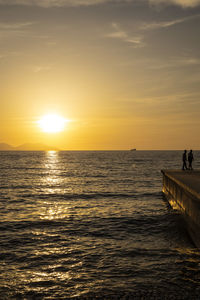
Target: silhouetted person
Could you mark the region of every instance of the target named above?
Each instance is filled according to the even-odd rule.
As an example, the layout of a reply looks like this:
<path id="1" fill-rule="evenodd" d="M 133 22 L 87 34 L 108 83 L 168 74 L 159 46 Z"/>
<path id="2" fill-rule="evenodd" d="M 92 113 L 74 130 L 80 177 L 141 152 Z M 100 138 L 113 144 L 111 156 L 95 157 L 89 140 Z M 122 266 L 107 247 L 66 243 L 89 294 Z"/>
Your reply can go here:
<path id="1" fill-rule="evenodd" d="M 182 165 L 182 170 L 183 170 L 187 169 L 185 170 L 189 169 L 187 167 L 187 162 L 186 164 L 187 160 L 187 150 L 184 150 L 184 152 L 182 156 L 183 166 Z"/>
<path id="2" fill-rule="evenodd" d="M 193 170 L 192 166 L 192 162 L 194 159 L 193 153 L 191 149 L 189 153 L 188 154 L 188 155 L 189 169 L 192 170 Z"/>

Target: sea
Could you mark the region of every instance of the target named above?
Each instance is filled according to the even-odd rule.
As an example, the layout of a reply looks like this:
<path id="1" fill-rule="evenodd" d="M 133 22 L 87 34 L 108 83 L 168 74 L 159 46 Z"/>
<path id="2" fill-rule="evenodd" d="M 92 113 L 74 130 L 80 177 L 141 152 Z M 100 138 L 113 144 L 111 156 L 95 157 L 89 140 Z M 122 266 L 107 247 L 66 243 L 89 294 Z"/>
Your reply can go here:
<path id="1" fill-rule="evenodd" d="M 162 178 L 161 169 L 182 169 L 182 151 L 56 151 L 42 152 L 0 151 L 0 299 L 143 299 L 200 299 L 200 253 L 195 247 L 187 233 L 183 219 L 179 212 L 171 208 L 162 193 Z M 194 151 L 194 169 L 200 168 L 200 151 Z"/>

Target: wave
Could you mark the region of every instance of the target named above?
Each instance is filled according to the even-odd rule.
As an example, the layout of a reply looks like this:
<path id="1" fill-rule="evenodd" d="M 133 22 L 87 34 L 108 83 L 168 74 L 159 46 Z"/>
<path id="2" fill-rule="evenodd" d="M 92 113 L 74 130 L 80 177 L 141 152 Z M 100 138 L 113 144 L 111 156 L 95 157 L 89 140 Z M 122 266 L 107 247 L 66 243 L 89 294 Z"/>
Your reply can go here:
<path id="1" fill-rule="evenodd" d="M 56 198 L 60 200 L 67 200 L 86 199 L 90 199 L 111 198 L 126 198 L 137 199 L 145 197 L 146 198 L 158 198 L 162 197 L 162 193 L 160 191 L 149 193 L 114 193 L 110 192 L 84 193 L 62 193 L 62 188 L 60 193 L 22 193 L 21 197 L 25 198 L 42 199 L 54 199 Z M 47 189 L 50 186 L 46 186 Z M 44 185 L 43 188 L 45 189 Z M 57 186 L 54 187 L 57 188 Z"/>
<path id="2" fill-rule="evenodd" d="M 72 215 L 62 219 L 52 220 L 37 220 L 3 221 L 0 222 L 0 231 L 5 232 L 5 231 L 20 232 L 27 229 L 30 231 L 37 228 L 43 229 L 47 228 L 48 229 L 50 228 L 55 230 L 59 229 L 61 233 L 65 233 L 82 231 L 86 233 L 100 233 L 104 235 L 117 233 L 125 231 L 128 232 L 135 233 L 143 232 L 145 235 L 147 231 L 159 231 L 161 227 L 166 226 L 166 222 L 172 222 L 168 219 L 168 215 L 152 215 L 136 214 L 132 217 L 125 216 L 123 217 L 105 217 L 82 215 Z"/>

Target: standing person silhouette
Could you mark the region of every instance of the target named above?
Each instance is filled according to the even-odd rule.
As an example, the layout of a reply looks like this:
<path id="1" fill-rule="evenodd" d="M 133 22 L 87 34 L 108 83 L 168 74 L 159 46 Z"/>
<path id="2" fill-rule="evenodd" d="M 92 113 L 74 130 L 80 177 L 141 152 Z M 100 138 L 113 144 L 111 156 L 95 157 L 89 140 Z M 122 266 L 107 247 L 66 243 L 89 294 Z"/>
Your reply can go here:
<path id="1" fill-rule="evenodd" d="M 185 170 L 189 169 L 187 167 L 187 162 L 186 164 L 187 160 L 187 150 L 184 150 L 184 152 L 182 156 L 183 165 L 182 166 L 182 170 L 183 170 L 187 169 Z"/>
<path id="2" fill-rule="evenodd" d="M 192 170 L 193 170 L 192 166 L 192 162 L 194 159 L 193 153 L 191 149 L 189 153 L 188 154 L 188 155 L 189 169 Z"/>

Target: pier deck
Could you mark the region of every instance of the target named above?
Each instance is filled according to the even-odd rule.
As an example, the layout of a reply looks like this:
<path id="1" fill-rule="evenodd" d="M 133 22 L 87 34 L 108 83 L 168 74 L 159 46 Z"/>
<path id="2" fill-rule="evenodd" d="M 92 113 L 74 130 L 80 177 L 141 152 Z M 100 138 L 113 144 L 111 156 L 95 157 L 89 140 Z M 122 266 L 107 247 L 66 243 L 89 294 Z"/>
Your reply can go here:
<path id="1" fill-rule="evenodd" d="M 180 210 L 184 217 L 186 222 L 186 227 L 192 239 L 198 248 L 200 249 L 200 171 L 190 170 L 183 171 L 181 170 L 162 170 L 163 176 L 163 192 L 168 200 L 171 206 L 176 209 Z"/>
<path id="2" fill-rule="evenodd" d="M 192 192 L 200 196 L 200 170 L 191 170 L 193 171 L 187 170 L 184 171 L 180 170 L 162 170 L 162 174 L 163 173 L 174 179 L 176 181 L 183 185 Z"/>

